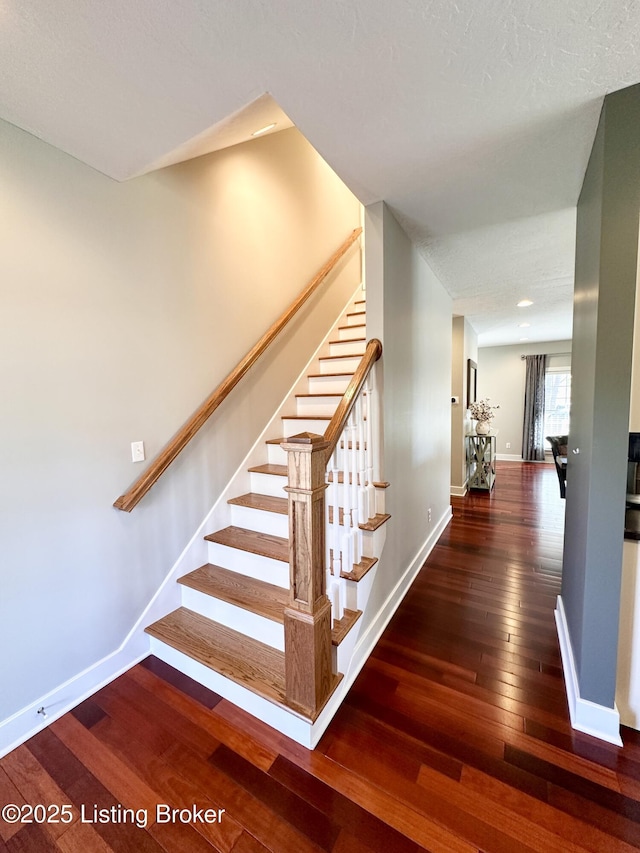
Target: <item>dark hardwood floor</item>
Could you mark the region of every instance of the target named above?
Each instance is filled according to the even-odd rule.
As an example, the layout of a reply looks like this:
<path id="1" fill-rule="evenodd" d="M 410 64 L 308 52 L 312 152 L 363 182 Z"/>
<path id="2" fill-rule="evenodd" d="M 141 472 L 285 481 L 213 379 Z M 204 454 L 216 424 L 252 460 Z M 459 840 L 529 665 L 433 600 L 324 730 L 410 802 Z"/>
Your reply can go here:
<path id="1" fill-rule="evenodd" d="M 622 750 L 573 731 L 569 726 L 553 613 L 560 584 L 564 506 L 552 466 L 499 463 L 495 492 L 454 499 L 454 517 L 315 752 L 303 749 L 153 658 L 137 666 L 0 761 L 0 803 L 72 806 L 61 815 L 72 822 L 15 824 L 0 821 L 0 851 L 90 853 L 104 851 L 191 853 L 216 850 L 238 853 L 325 851 L 347 853 L 420 851 L 506 853 L 591 851 L 609 853 L 640 848 L 640 735 L 626 728 Z M 173 823 L 155 819 L 157 803 L 181 809 L 225 809 L 212 823 L 194 821 L 186 811 Z"/>

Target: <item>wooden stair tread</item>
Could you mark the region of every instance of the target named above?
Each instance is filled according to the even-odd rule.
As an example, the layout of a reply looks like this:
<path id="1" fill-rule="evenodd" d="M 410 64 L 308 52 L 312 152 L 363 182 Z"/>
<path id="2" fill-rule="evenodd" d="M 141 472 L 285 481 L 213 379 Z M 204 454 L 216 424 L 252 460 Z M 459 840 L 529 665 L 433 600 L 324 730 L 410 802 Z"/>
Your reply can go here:
<path id="1" fill-rule="evenodd" d="M 390 514 L 384 513 L 379 513 L 374 516 L 368 519 L 366 523 L 359 525 L 361 529 L 371 531 L 375 530 L 382 526 L 385 522 L 391 518 Z"/>
<path id="2" fill-rule="evenodd" d="M 284 624 L 284 610 L 289 600 L 289 590 L 210 564 L 205 564 L 198 569 L 178 579 L 178 583 L 237 606 L 279 623 Z M 333 621 L 332 634 L 332 644 L 338 646 L 363 612 L 345 609 L 343 619 Z"/>
<path id="3" fill-rule="evenodd" d="M 146 628 L 146 632 L 215 671 L 271 701 L 283 704 L 285 699 L 284 662 L 284 653 L 193 612 L 181 607 Z"/>
<path id="4" fill-rule="evenodd" d="M 208 541 L 288 563 L 289 559 L 289 543 L 288 539 L 244 528 L 233 526 L 229 526 L 204 537 Z"/>
<path id="5" fill-rule="evenodd" d="M 341 572 L 341 577 L 349 580 L 358 581 L 362 579 L 378 560 L 376 558 L 362 557 L 360 562 L 354 565 L 350 572 Z"/>
<path id="6" fill-rule="evenodd" d="M 317 420 L 330 422 L 333 417 L 325 415 L 309 414 L 304 414 L 302 415 L 286 415 L 282 416 L 282 420 Z"/>
<path id="7" fill-rule="evenodd" d="M 322 362 L 328 361 L 341 360 L 358 358 L 362 358 L 362 354 L 342 354 L 338 355 L 331 355 L 323 356 L 318 360 Z M 328 375 L 326 374 L 319 374 L 322 375 Z"/>
<path id="8" fill-rule="evenodd" d="M 205 594 L 277 622 L 283 623 L 283 611 L 289 599 L 289 590 L 212 564 L 206 564 L 181 578 L 177 582 Z"/>
<path id="9" fill-rule="evenodd" d="M 363 613 L 359 610 L 355 611 L 344 608 L 342 620 L 333 620 L 332 637 L 332 645 L 337 646 L 342 642 L 348 633 Z"/>
<path id="10" fill-rule="evenodd" d="M 296 399 L 301 398 L 330 398 L 332 397 L 338 400 L 342 399 L 344 395 L 343 393 L 329 392 L 318 392 L 314 393 L 300 393 L 295 395 Z"/>
<path id="11" fill-rule="evenodd" d="M 383 514 L 379 513 L 374 516 L 369 518 L 366 523 L 360 523 L 358 526 L 361 530 L 374 531 L 380 527 L 391 517 L 390 514 Z M 339 507 L 339 525 L 344 525 L 344 512 L 342 507 Z M 333 507 L 329 505 L 328 509 L 329 519 L 329 523 L 333 524 Z"/>
<path id="12" fill-rule="evenodd" d="M 351 378 L 354 372 L 344 371 L 343 372 L 327 373 L 319 373 L 307 374 L 307 378 Z"/>
<path id="13" fill-rule="evenodd" d="M 338 327 L 339 331 L 347 329 L 360 332 L 360 330 L 366 330 L 366 323 L 360 323 L 356 324 L 350 324 L 342 325 Z M 355 316 L 355 314 L 352 314 L 348 316 Z M 364 313 L 363 311 L 358 313 Z"/>
<path id="14" fill-rule="evenodd" d="M 287 465 L 268 463 L 260 465 L 255 466 L 248 469 L 249 472 L 260 473 L 278 476 L 288 477 L 288 472 Z"/>
<path id="15" fill-rule="evenodd" d="M 226 501 L 229 504 L 275 513 L 288 515 L 288 501 L 286 497 L 279 497 L 254 493 L 248 493 Z"/>

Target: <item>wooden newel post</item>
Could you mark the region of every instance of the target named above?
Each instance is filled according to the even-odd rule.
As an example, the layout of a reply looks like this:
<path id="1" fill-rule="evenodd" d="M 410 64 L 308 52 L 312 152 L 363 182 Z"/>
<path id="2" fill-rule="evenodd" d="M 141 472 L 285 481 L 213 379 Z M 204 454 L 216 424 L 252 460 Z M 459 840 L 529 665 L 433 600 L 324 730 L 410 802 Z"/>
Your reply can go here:
<path id="1" fill-rule="evenodd" d="M 284 440 L 281 445 L 288 455 L 289 530 L 290 600 L 284 612 L 285 648 L 285 684 L 287 704 L 308 716 L 316 717 L 333 688 L 331 637 L 331 606 L 326 594 L 325 567 L 325 529 L 326 449 L 328 444 L 321 435 L 304 433 Z"/>

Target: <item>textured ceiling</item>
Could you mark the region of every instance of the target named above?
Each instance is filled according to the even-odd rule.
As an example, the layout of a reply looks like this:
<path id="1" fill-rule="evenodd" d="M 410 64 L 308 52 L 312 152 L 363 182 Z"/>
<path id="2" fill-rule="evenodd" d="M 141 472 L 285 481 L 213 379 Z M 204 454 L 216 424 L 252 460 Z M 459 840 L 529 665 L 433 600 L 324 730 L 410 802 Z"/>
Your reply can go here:
<path id="1" fill-rule="evenodd" d="M 0 0 L 0 115 L 119 181 L 233 141 L 244 131 L 244 107 L 261 110 L 270 104 L 269 94 L 364 203 L 385 199 L 425 254 L 454 299 L 454 311 L 467 315 L 485 344 L 569 337 L 573 270 L 574 213 L 604 94 L 640 81 L 640 8 L 629 0 L 483 0 L 326 0 L 320 5 L 289 0 L 61 0 Z M 524 295 L 534 300 L 526 333 L 518 327 L 524 311 L 514 305 Z"/>

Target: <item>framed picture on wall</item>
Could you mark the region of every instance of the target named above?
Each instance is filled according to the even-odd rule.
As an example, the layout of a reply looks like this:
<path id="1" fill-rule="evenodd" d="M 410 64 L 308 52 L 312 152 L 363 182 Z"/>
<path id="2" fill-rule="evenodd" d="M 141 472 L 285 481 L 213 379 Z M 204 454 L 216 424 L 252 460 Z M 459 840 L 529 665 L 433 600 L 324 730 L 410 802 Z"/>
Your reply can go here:
<path id="1" fill-rule="evenodd" d="M 467 361 L 467 408 L 474 402 L 477 400 L 477 363 L 469 358 Z"/>

